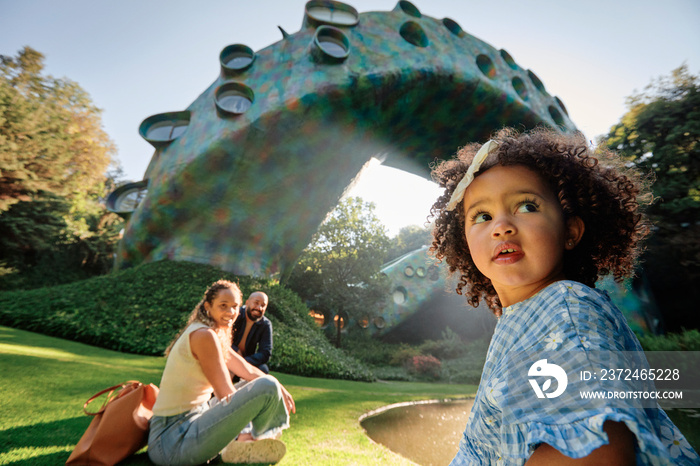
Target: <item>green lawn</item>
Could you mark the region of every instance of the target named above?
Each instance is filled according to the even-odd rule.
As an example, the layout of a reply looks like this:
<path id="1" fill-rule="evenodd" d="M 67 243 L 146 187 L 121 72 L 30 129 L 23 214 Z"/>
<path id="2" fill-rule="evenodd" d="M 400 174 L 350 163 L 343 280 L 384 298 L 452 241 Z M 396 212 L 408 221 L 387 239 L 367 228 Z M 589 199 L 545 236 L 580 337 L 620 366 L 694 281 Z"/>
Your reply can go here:
<path id="1" fill-rule="evenodd" d="M 158 385 L 165 358 L 125 354 L 20 330 L 0 326 L 0 465 L 63 465 L 91 419 L 82 413 L 82 404 L 93 394 L 106 387 L 131 379 Z M 413 400 L 443 398 L 460 398 L 475 394 L 476 386 L 420 383 L 388 382 L 366 383 L 275 374 L 296 398 L 297 414 L 293 415 L 291 427 L 282 436 L 289 450 L 280 465 L 397 465 L 413 463 L 368 439 L 357 420 L 362 414 L 388 404 Z M 674 411 L 668 413 L 696 448 L 700 445 L 700 418 L 696 417 L 698 410 Z M 132 465 L 150 465 L 146 453 L 140 453 L 123 463 Z"/>
<path id="2" fill-rule="evenodd" d="M 0 422 L 0 465 L 50 465 L 63 464 L 91 420 L 82 413 L 82 405 L 91 395 L 104 388 L 131 379 L 158 384 L 164 363 L 164 358 L 124 354 L 69 341 L 0 326 L 0 366 L 1 370 L 0 395 L 2 402 Z M 291 427 L 282 436 L 289 450 L 280 465 L 359 465 L 414 464 L 368 439 L 357 420 L 362 414 L 385 405 L 409 400 L 464 397 L 475 393 L 476 386 L 418 383 L 390 382 L 365 383 L 275 374 L 296 399 L 297 414 L 292 415 Z M 151 464 L 142 452 L 124 463 L 129 464 Z"/>

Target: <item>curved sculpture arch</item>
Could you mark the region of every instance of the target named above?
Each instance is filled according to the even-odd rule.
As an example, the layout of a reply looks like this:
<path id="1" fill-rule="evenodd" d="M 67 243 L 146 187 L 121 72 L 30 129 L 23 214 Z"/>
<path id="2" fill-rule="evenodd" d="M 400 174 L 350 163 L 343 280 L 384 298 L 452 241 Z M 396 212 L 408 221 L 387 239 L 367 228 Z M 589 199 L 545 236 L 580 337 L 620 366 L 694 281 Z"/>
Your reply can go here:
<path id="1" fill-rule="evenodd" d="M 466 33 L 454 20 L 427 18 L 409 1 L 399 1 L 393 11 L 358 13 L 352 6 L 335 1 L 313 0 L 306 4 L 301 30 L 291 35 L 282 30 L 284 39 L 257 52 L 242 44 L 229 45 L 220 52 L 221 74 L 186 110 L 149 116 L 140 126 L 140 134 L 156 148 L 143 180 L 112 193 L 107 206 L 129 218 L 116 260 L 117 268 L 163 259 L 204 262 L 238 274 L 265 276 L 289 270 L 324 219 L 371 158 L 378 157 L 385 164 L 427 177 L 429 162 L 449 157 L 467 141 L 483 141 L 496 129 L 506 125 L 528 128 L 543 124 L 567 131 L 575 130 L 560 99 L 550 95 L 534 73 L 519 66 L 510 55 Z"/>

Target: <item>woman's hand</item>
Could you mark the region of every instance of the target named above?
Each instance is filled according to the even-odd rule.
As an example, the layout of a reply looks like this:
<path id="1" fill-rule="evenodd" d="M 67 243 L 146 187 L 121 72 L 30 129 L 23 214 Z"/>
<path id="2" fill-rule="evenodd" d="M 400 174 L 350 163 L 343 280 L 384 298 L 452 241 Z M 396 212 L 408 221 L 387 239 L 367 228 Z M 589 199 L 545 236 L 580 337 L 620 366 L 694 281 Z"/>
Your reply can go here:
<path id="1" fill-rule="evenodd" d="M 256 367 L 250 364 L 241 356 L 230 348 L 228 348 L 228 356 L 226 360 L 226 365 L 229 371 L 244 380 L 251 381 L 261 376 L 267 375 Z M 295 403 L 291 395 L 281 383 L 279 383 L 282 392 L 284 401 L 289 413 L 296 413 Z"/>
<path id="2" fill-rule="evenodd" d="M 289 413 L 296 413 L 295 403 L 292 396 L 286 389 L 283 385 L 280 384 L 281 391 L 282 391 L 285 404 Z"/>

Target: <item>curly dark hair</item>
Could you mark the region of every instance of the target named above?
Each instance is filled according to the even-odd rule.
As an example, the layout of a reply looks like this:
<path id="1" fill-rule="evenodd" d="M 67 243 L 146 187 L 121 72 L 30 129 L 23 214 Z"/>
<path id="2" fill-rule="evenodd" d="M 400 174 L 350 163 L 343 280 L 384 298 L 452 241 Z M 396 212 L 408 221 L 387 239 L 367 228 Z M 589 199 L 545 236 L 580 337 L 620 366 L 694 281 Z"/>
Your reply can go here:
<path id="1" fill-rule="evenodd" d="M 635 263 L 642 251 L 640 242 L 650 233 L 650 225 L 640 206 L 651 202 L 650 179 L 624 163 L 617 154 L 599 146 L 594 153 L 581 133 L 561 133 L 553 129 L 539 128 L 522 133 L 510 128 L 503 128 L 492 139 L 499 144 L 482 165 L 476 176 L 494 166 L 520 165 L 530 168 L 540 176 L 558 198 L 566 220 L 578 216 L 584 221 L 585 231 L 579 245 L 564 254 L 564 277 L 593 287 L 599 277 L 611 274 L 618 281 L 634 274 Z M 476 308 L 482 297 L 497 316 L 501 314 L 501 304 L 491 281 L 475 267 L 464 235 L 465 221 L 462 201 L 451 211 L 445 210 L 455 188 L 466 172 L 480 145 L 469 144 L 459 149 L 454 159 L 433 164 L 432 177 L 445 191 L 431 207 L 430 218 L 435 220 L 431 252 L 439 262 L 446 261 L 451 275 L 458 271 L 460 275 L 456 290 L 458 294 L 465 294 L 469 303 Z"/>

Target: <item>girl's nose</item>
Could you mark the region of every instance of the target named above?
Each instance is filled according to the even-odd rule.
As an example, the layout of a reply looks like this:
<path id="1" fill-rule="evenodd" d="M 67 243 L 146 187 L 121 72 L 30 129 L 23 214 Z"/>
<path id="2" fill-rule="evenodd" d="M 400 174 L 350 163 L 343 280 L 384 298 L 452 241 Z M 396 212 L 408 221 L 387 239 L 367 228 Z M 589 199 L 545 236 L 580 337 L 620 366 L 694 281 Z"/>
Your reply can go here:
<path id="1" fill-rule="evenodd" d="M 504 215 L 494 219 L 492 230 L 492 236 L 495 238 L 516 234 L 517 230 L 514 224 L 508 216 Z"/>

